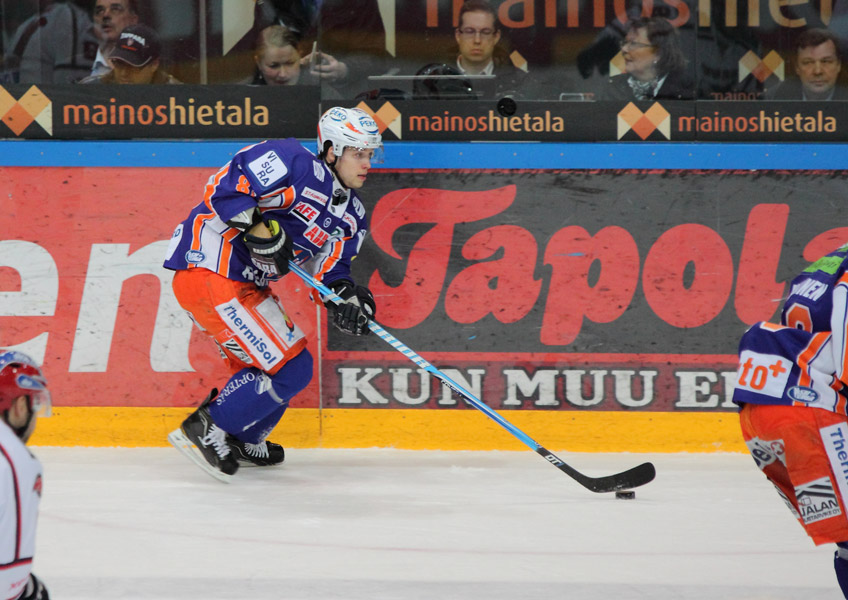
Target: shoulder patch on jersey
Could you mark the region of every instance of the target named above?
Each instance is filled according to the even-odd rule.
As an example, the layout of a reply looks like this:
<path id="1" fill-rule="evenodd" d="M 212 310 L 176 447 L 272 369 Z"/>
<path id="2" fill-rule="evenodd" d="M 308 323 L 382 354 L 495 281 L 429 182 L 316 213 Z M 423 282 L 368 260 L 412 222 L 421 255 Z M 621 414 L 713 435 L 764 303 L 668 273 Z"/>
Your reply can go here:
<path id="1" fill-rule="evenodd" d="M 789 398 L 795 401 L 805 403 L 811 403 L 819 399 L 819 394 L 814 390 L 810 388 L 802 386 L 793 386 L 788 389 L 786 393 Z"/>
<path id="2" fill-rule="evenodd" d="M 322 183 L 325 179 L 325 171 L 323 163 L 317 161 L 313 161 L 313 168 L 315 177 Z"/>
<path id="3" fill-rule="evenodd" d="M 301 194 L 301 195 L 314 201 L 318 202 L 323 205 L 326 205 L 329 198 L 326 194 L 321 193 L 313 189 L 305 186 Z"/>
<path id="4" fill-rule="evenodd" d="M 270 150 L 262 156 L 248 163 L 248 170 L 255 176 L 262 186 L 266 188 L 284 177 L 288 171 L 287 167 L 274 150 Z"/>
<path id="5" fill-rule="evenodd" d="M 302 220 L 304 223 L 309 224 L 313 222 L 320 214 L 318 209 L 306 202 L 300 200 L 290 213 Z"/>
<path id="6" fill-rule="evenodd" d="M 186 252 L 185 259 L 190 264 L 195 264 L 203 262 L 206 258 L 204 253 L 200 251 L 196 250 L 190 250 Z"/>

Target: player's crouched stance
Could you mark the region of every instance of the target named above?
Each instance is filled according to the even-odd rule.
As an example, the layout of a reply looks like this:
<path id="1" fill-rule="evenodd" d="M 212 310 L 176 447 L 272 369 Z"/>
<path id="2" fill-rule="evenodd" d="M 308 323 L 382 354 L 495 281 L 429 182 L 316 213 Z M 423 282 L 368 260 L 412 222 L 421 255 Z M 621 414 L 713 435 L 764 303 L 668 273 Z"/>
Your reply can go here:
<path id="1" fill-rule="evenodd" d="M 743 437 L 757 465 L 772 483 L 794 516 L 816 544 L 835 543 L 838 547 L 834 560 L 837 579 L 844 595 L 848 598 L 848 457 L 848 397 L 838 375 L 841 370 L 834 357 L 840 355 L 830 331 L 812 333 L 795 328 L 767 323 L 757 323 L 748 330 L 740 342 L 740 362 L 733 399 L 741 407 L 740 418 Z"/>
<path id="2" fill-rule="evenodd" d="M 241 465 L 266 466 L 283 463 L 284 448 L 265 439 L 283 416 L 292 398 L 308 385 L 314 367 L 303 332 L 291 319 L 281 301 L 267 285 L 288 273 L 290 260 L 296 261 L 346 301 L 340 305 L 330 304 L 334 326 L 351 335 L 367 335 L 376 307 L 370 290 L 353 282 L 349 268 L 366 235 L 368 225 L 364 207 L 356 192 L 364 184 L 372 163 L 381 160 L 382 141 L 375 121 L 362 110 L 336 107 L 327 111 L 318 123 L 318 156 L 312 154 L 295 139 L 269 140 L 244 149 L 208 180 L 203 200 L 175 230 L 164 266 L 175 271 L 172 287 L 176 298 L 198 327 L 214 340 L 233 374 L 219 394 L 215 389 L 168 440 L 212 476 L 227 482 Z"/>
<path id="3" fill-rule="evenodd" d="M 41 371 L 31 358 L 21 352 L 8 351 L 0 353 L 0 440 L 0 503 L 4 508 L 0 516 L 0 598 L 14 600 L 49 600 L 48 592 L 40 580 L 31 571 L 35 545 L 37 519 L 42 489 L 42 468 L 39 460 L 32 455 L 25 445 L 33 432 L 39 412 L 49 417 L 51 406 L 47 385 Z"/>

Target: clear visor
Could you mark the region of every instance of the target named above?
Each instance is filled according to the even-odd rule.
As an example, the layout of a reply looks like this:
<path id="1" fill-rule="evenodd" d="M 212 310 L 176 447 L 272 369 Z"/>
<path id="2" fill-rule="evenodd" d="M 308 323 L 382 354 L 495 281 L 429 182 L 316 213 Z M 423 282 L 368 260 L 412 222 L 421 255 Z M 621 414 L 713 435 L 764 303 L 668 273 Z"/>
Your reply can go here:
<path id="1" fill-rule="evenodd" d="M 384 161 L 384 156 L 383 147 L 382 144 L 375 148 L 365 148 L 349 146 L 345 147 L 344 152 L 346 154 L 348 153 L 352 155 L 357 159 L 362 159 L 369 158 L 372 165 L 373 164 L 382 164 Z"/>
<path id="2" fill-rule="evenodd" d="M 33 413 L 38 415 L 40 417 L 52 417 L 52 400 L 49 391 L 46 389 L 32 396 L 32 407 Z"/>
<path id="3" fill-rule="evenodd" d="M 42 417 L 50 417 L 52 414 L 52 400 L 43 377 L 37 377 L 22 374 L 17 377 L 17 385 L 29 395 L 31 400 L 31 405 L 33 413 Z"/>

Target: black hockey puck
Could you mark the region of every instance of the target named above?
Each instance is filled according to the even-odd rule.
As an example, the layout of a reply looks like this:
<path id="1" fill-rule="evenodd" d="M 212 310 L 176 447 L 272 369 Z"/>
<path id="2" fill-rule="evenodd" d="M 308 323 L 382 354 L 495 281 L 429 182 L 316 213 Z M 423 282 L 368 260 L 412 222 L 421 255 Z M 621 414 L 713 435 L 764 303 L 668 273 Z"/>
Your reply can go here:
<path id="1" fill-rule="evenodd" d="M 635 499 L 635 491 L 617 491 L 615 494 L 616 499 Z"/>
<path id="2" fill-rule="evenodd" d="M 517 109 L 516 103 L 513 99 L 508 97 L 504 97 L 499 100 L 497 104 L 497 109 L 500 115 L 505 116 L 510 116 L 514 115 Z"/>

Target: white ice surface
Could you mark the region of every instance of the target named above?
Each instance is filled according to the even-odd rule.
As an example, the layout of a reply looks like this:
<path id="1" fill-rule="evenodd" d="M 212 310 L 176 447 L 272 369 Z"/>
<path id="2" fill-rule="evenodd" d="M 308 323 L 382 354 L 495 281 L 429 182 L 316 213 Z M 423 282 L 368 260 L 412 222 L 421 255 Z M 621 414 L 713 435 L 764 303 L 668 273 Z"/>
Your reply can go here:
<path id="1" fill-rule="evenodd" d="M 649 459 L 657 466 L 657 480 L 636 490 L 636 500 L 621 500 L 587 491 L 532 452 L 433 452 L 389 450 L 289 450 L 284 467 L 241 470 L 229 486 L 214 480 L 173 449 L 33 448 L 46 468 L 35 571 L 47 583 L 53 600 L 188 599 L 502 600 L 648 600 L 820 600 L 841 598 L 832 568 L 833 546 L 815 547 L 747 454 L 556 454 L 585 474 L 596 476 L 623 470 Z"/>

